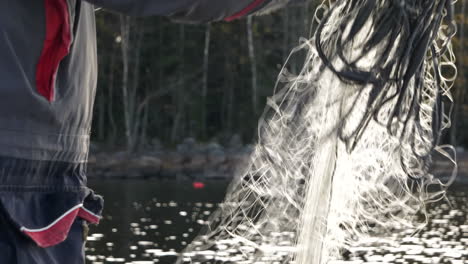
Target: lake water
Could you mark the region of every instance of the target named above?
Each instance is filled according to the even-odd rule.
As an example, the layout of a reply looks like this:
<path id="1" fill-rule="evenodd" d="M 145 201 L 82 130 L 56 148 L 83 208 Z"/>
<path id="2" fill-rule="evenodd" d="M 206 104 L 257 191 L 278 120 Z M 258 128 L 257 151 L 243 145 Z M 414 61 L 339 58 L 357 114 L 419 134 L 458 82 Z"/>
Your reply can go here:
<path id="1" fill-rule="evenodd" d="M 205 221 L 224 197 L 228 183 L 219 181 L 206 182 L 204 188 L 195 188 L 191 182 L 160 181 L 156 180 L 90 180 L 90 187 L 105 197 L 106 203 L 104 217 L 100 225 L 91 229 L 87 244 L 87 264 L 116 263 L 148 264 L 159 263 L 173 264 L 178 254 L 194 237 Z M 432 220 L 423 232 L 410 237 L 411 230 L 385 238 L 363 242 L 352 249 L 347 255 L 350 263 L 435 263 L 468 264 L 468 185 L 460 185 L 452 188 L 448 195 L 450 203 L 446 202 L 432 205 L 429 211 Z M 215 256 L 211 256 L 210 260 L 202 263 L 218 263 Z"/>

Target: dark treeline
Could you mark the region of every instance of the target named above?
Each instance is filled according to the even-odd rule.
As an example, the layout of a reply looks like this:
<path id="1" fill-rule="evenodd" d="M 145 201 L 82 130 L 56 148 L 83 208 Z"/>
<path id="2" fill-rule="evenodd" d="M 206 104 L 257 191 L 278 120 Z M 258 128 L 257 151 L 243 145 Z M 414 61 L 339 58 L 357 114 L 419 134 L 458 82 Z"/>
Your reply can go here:
<path id="1" fill-rule="evenodd" d="M 169 145 L 177 143 L 184 138 L 191 137 L 201 141 L 216 140 L 222 142 L 237 134 L 248 142 L 254 139 L 259 118 L 263 111 L 267 97 L 272 95 L 277 76 L 283 64 L 293 48 L 299 45 L 300 37 L 308 37 L 316 4 L 309 3 L 287 8 L 270 15 L 250 18 L 229 23 L 222 22 L 198 25 L 176 24 L 162 17 L 132 18 L 104 11 L 97 11 L 99 60 L 99 78 L 94 121 L 93 140 L 109 147 L 126 148 L 130 151 L 150 147 L 156 141 Z M 457 111 L 458 120 L 457 127 L 464 128 L 467 109 L 464 105 L 466 70 L 460 67 L 455 91 L 456 97 L 461 103 Z M 454 43 L 461 62 L 468 62 L 468 53 L 461 47 L 467 43 L 459 39 L 468 36 L 460 33 Z M 466 16 L 462 16 L 464 1 L 459 1 L 457 20 L 460 29 L 466 32 Z M 295 72 L 303 66 L 298 55 L 288 65 L 288 71 Z M 461 142 L 466 141 L 465 135 L 456 129 L 451 136 Z"/>

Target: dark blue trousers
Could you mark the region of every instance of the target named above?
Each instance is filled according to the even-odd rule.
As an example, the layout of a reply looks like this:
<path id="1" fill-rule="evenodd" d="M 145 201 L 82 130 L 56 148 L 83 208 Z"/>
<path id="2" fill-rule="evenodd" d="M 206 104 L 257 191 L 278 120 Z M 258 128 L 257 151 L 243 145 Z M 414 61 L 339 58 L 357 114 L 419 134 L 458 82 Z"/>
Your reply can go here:
<path id="1" fill-rule="evenodd" d="M 34 161 L 0 157 L 0 264 L 85 264 L 84 248 L 87 232 L 87 223 L 97 223 L 101 215 L 103 204 L 103 198 L 96 195 L 86 187 L 86 164 L 45 161 Z"/>
<path id="2" fill-rule="evenodd" d="M 84 250 L 85 238 L 87 228 L 84 220 L 77 218 L 74 223 L 70 231 L 67 239 L 63 242 L 55 246 L 47 248 L 41 248 L 37 246 L 35 242 L 18 230 L 10 221 L 3 211 L 0 214 L 0 264 L 85 264 Z"/>

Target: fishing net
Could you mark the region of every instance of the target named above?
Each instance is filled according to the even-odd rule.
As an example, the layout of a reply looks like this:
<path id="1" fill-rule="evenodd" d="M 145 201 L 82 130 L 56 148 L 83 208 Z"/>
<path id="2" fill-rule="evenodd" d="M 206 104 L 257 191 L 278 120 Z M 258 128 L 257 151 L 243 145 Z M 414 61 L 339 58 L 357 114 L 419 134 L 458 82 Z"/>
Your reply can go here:
<path id="1" fill-rule="evenodd" d="M 403 229 L 419 229 L 427 222 L 416 217 L 418 212 L 425 212 L 426 203 L 444 198 L 445 190 L 455 175 L 455 153 L 450 146 L 439 145 L 442 131 L 450 125 L 451 97 L 449 92 L 456 75 L 455 58 L 450 40 L 457 30 L 453 21 L 453 2 L 449 0 L 340 0 L 321 4 L 315 13 L 316 29 L 312 39 L 303 39 L 300 46 L 291 53 L 305 56 L 304 65 L 299 74 L 291 74 L 286 64 L 279 77 L 275 94 L 268 101 L 268 106 L 260 122 L 258 142 L 247 166 L 240 170 L 219 210 L 211 217 L 201 234 L 183 253 L 178 262 L 277 263 L 325 263 L 342 258 L 342 253 L 360 240 Z M 454 173 L 447 183 L 430 174 L 435 152 L 454 163 Z"/>

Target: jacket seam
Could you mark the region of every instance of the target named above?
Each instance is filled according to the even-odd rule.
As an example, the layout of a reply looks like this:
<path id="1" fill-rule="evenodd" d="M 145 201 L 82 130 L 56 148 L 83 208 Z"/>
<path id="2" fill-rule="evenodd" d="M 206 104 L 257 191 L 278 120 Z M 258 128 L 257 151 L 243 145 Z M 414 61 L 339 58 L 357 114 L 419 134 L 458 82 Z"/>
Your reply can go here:
<path id="1" fill-rule="evenodd" d="M 86 191 L 88 187 L 80 186 L 81 187 L 75 186 L 33 186 L 11 185 L 1 185 L 0 183 L 0 192 L 73 192 L 71 193 L 76 192 Z"/>

